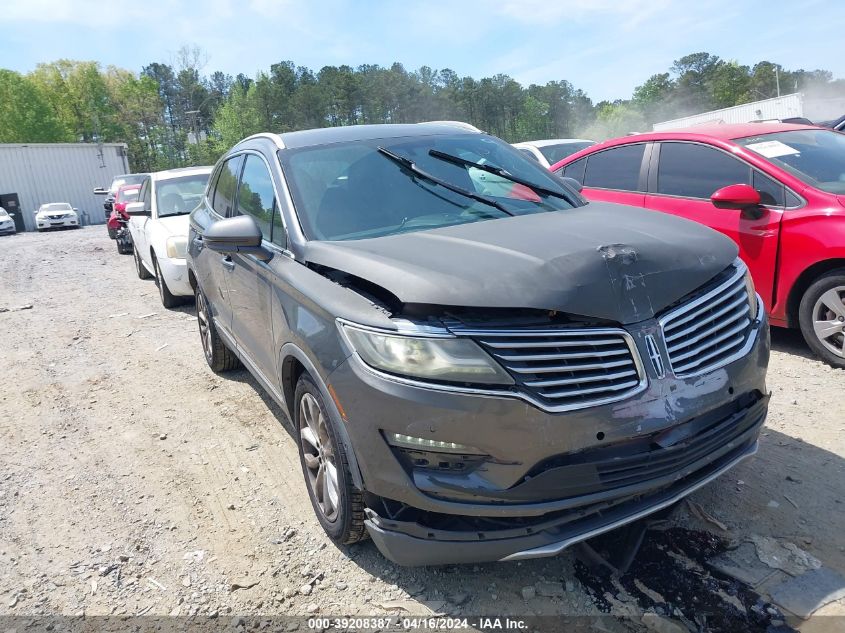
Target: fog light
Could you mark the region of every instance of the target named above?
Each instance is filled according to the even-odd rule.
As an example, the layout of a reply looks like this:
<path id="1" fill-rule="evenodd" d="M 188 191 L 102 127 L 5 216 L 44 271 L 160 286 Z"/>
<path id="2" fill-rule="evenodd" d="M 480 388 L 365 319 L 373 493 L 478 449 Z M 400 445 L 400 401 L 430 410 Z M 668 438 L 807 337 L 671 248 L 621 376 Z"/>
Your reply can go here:
<path id="1" fill-rule="evenodd" d="M 407 435 L 394 433 L 386 433 L 387 438 L 389 443 L 394 446 L 433 452 L 437 452 L 461 454 L 485 454 L 476 448 L 456 443 L 415 437 Z"/>

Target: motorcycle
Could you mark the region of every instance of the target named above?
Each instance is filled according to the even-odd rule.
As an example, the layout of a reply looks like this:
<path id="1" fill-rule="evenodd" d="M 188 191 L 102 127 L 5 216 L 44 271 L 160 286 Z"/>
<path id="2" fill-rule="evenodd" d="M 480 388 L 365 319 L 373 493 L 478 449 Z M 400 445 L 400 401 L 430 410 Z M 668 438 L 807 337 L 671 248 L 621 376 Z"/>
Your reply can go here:
<path id="1" fill-rule="evenodd" d="M 118 254 L 132 254 L 133 250 L 133 243 L 130 231 L 128 225 L 128 220 L 121 218 L 117 221 L 121 226 L 116 230 L 115 237 Z"/>
<path id="2" fill-rule="evenodd" d="M 117 250 L 119 254 L 131 254 L 133 251 L 133 244 L 130 231 L 128 227 L 129 215 L 122 210 L 112 209 L 107 225 L 110 234 L 113 234 L 116 242 Z"/>

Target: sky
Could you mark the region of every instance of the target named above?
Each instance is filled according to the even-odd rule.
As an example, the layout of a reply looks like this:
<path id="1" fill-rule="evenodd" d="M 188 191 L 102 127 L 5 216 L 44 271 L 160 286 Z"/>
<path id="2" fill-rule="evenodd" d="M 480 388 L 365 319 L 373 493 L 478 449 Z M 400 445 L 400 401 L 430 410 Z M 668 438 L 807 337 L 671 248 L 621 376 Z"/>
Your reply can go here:
<path id="1" fill-rule="evenodd" d="M 191 2 L 163 0 L 0 0 L 3 36 L 0 40 L 0 67 L 27 73 L 39 63 L 64 58 L 96 61 L 137 71 L 150 62 L 173 62 L 180 46 L 199 46 L 207 55 L 206 74 L 218 70 L 234 75 L 241 72 L 252 77 L 277 61 L 290 60 L 318 71 L 321 66 L 401 63 L 410 71 L 426 65 L 436 69 L 450 68 L 462 76 L 483 77 L 505 72 L 524 85 L 566 79 L 596 101 L 630 97 L 633 89 L 655 73 L 667 72 L 674 60 L 688 53 L 704 51 L 748 65 L 767 59 L 791 70 L 823 68 L 845 78 L 845 40 L 841 33 L 841 4 L 835 0 L 325 0 L 207 0 Z"/>

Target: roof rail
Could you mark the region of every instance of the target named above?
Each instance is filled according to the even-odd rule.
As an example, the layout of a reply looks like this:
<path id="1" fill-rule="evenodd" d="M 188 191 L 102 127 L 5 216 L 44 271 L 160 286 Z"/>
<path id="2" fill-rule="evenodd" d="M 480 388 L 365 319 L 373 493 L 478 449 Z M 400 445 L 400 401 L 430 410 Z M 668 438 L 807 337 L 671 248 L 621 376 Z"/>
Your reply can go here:
<path id="1" fill-rule="evenodd" d="M 274 142 L 278 149 L 285 149 L 285 145 L 281 138 L 279 134 L 266 132 L 254 134 L 241 140 L 238 144 L 242 143 L 246 141 L 258 138 L 266 138 Z"/>
<path id="2" fill-rule="evenodd" d="M 435 120 L 433 121 L 426 121 L 418 123 L 420 125 L 432 124 L 445 125 L 449 125 L 470 131 L 477 132 L 481 133 L 481 130 L 474 126 L 468 123 L 460 121 L 446 120 Z"/>

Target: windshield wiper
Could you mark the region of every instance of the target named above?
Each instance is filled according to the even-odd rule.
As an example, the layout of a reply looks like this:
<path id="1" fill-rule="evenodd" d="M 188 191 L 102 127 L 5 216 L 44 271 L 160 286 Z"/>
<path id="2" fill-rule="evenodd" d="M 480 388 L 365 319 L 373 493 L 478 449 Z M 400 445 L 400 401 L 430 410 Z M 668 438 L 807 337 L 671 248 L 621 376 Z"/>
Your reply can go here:
<path id="1" fill-rule="evenodd" d="M 485 196 L 462 188 L 430 174 L 419 168 L 414 161 L 406 157 L 401 156 L 383 147 L 377 147 L 379 152 L 420 178 L 424 179 L 460 195 L 480 202 L 487 205 L 495 208 L 510 216 L 516 215 L 500 203 Z"/>
<path id="2" fill-rule="evenodd" d="M 433 149 L 428 152 L 431 156 L 457 165 L 474 167 L 486 172 L 490 173 L 524 186 L 539 194 L 560 198 L 565 200 L 574 206 L 578 206 L 576 202 L 568 194 L 550 189 L 526 180 L 512 174 L 503 168 L 497 166 L 480 163 L 442 152 L 438 150 Z"/>

